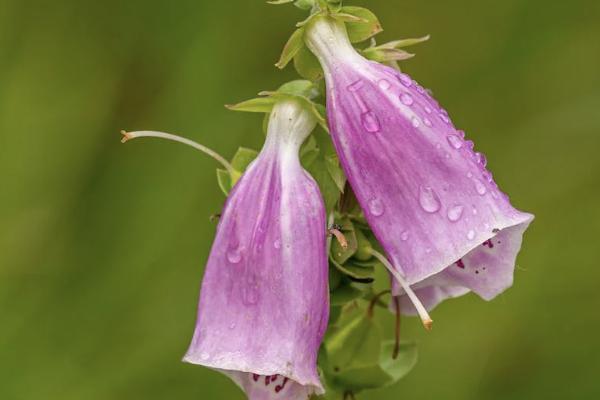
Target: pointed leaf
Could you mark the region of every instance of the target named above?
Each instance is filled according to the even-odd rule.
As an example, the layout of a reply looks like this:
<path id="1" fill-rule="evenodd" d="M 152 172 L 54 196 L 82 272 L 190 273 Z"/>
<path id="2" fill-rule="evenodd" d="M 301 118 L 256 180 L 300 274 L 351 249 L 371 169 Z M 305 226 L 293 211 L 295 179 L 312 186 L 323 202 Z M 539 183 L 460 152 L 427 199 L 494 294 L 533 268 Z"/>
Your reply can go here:
<path id="1" fill-rule="evenodd" d="M 261 97 L 244 101 L 240 103 L 232 105 L 225 105 L 228 109 L 236 111 L 257 112 L 263 112 L 270 113 L 276 101 L 274 98 L 268 97 Z"/>
<path id="2" fill-rule="evenodd" d="M 229 174 L 226 170 L 222 169 L 218 169 L 216 170 L 217 174 L 217 178 L 218 184 L 223 193 L 227 196 L 228 195 L 230 190 L 231 190 L 231 178 Z"/>

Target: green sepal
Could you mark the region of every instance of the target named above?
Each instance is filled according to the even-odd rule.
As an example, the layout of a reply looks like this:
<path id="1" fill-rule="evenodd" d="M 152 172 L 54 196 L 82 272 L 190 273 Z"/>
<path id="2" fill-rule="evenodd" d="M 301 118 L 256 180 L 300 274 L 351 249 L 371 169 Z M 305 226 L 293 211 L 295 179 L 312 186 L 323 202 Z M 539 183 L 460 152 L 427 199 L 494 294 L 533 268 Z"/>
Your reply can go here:
<path id="1" fill-rule="evenodd" d="M 240 146 L 230 162 L 233 169 L 231 173 L 223 169 L 217 169 L 217 177 L 218 185 L 226 196 L 241 177 L 249 165 L 258 156 L 258 152 L 252 149 L 241 147 Z"/>
<path id="2" fill-rule="evenodd" d="M 401 39 L 385 43 L 377 46 L 381 48 L 391 48 L 398 49 L 411 46 L 422 43 L 430 39 L 430 35 L 428 35 L 418 38 Z"/>
<path id="3" fill-rule="evenodd" d="M 373 247 L 368 239 L 363 232 L 359 229 L 355 229 L 355 234 L 357 242 L 357 249 L 354 255 L 355 258 L 360 261 L 367 261 L 373 259 L 372 254 Z"/>
<path id="4" fill-rule="evenodd" d="M 374 280 L 374 267 L 368 266 L 361 266 L 352 262 L 350 262 L 343 264 L 339 264 L 332 260 L 332 264 L 343 274 L 347 276 L 352 280 L 356 282 L 366 283 L 371 284 Z"/>
<path id="5" fill-rule="evenodd" d="M 341 230 L 345 237 L 347 243 L 347 247 L 345 249 L 334 237 L 331 247 L 331 259 L 338 265 L 342 265 L 356 253 L 358 245 L 354 227 L 348 219 L 344 219 L 346 220 L 341 221 L 339 225 L 341 225 Z"/>
<path id="6" fill-rule="evenodd" d="M 236 104 L 230 105 L 226 105 L 226 108 L 235 111 L 255 112 L 264 113 L 270 113 L 276 101 L 276 99 L 269 97 L 260 97 L 241 102 Z"/>
<path id="7" fill-rule="evenodd" d="M 268 4 L 277 5 L 288 4 L 293 2 L 296 0 L 268 0 L 267 2 Z"/>
<path id="8" fill-rule="evenodd" d="M 405 51 L 400 49 L 391 49 L 385 48 L 374 47 L 361 50 L 362 55 L 366 58 L 370 60 L 382 63 L 385 63 L 393 61 L 400 61 L 404 60 L 409 59 L 415 56 L 414 54 Z"/>
<path id="9" fill-rule="evenodd" d="M 283 69 L 294 57 L 302 47 L 304 47 L 304 28 L 299 28 L 294 31 L 283 48 L 279 61 L 274 65 L 280 69 Z"/>
<path id="10" fill-rule="evenodd" d="M 227 170 L 222 169 L 218 169 L 216 170 L 217 174 L 217 178 L 218 184 L 223 193 L 227 196 L 232 188 L 231 183 L 231 177 Z"/>
<path id="11" fill-rule="evenodd" d="M 296 54 L 294 58 L 294 66 L 299 75 L 308 80 L 313 81 L 317 81 L 323 78 L 324 74 L 323 70 L 316 56 L 304 45 Z"/>
<path id="12" fill-rule="evenodd" d="M 376 15 L 368 9 L 362 7 L 346 6 L 341 8 L 339 13 L 343 15 L 348 15 L 357 18 L 357 21 L 346 21 L 346 27 L 349 39 L 353 43 L 357 43 L 362 42 L 378 34 L 383 30 L 379 21 Z"/>

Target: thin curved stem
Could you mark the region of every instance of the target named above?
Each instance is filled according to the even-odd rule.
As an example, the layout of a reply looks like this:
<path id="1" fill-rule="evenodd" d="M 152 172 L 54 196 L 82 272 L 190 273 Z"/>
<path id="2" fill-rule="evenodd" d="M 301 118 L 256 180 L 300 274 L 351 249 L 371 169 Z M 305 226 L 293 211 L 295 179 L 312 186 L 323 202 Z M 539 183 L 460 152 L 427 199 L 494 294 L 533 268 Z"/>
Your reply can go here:
<path id="1" fill-rule="evenodd" d="M 371 250 L 372 255 L 384 264 L 384 265 L 394 277 L 402 287 L 405 292 L 415 307 L 419 315 L 424 326 L 426 330 L 431 330 L 433 322 L 427 311 L 410 286 L 400 272 L 395 268 L 392 265 L 384 255 L 374 250 Z"/>
<path id="2" fill-rule="evenodd" d="M 123 136 L 121 142 L 124 143 L 135 138 L 146 137 L 151 137 L 160 138 L 177 142 L 190 146 L 200 151 L 214 159 L 220 163 L 232 176 L 235 175 L 235 171 L 231 164 L 223 157 L 211 149 L 207 147 L 189 139 L 175 135 L 167 133 L 155 131 L 143 131 L 127 132 L 123 130 L 121 132 Z"/>
<path id="3" fill-rule="evenodd" d="M 395 343 L 392 358 L 394 360 L 398 358 L 400 347 L 400 338 L 401 316 L 400 303 L 399 296 L 393 296 L 393 299 L 395 307 Z"/>

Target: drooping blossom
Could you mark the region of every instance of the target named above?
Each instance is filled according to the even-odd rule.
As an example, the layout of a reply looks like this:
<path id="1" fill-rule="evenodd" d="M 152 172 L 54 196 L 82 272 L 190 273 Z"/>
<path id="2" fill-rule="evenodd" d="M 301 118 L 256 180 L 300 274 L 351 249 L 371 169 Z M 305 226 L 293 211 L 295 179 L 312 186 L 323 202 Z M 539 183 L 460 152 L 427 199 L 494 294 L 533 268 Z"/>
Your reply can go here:
<path id="1" fill-rule="evenodd" d="M 195 333 L 184 361 L 209 367 L 227 375 L 239 385 L 251 400 L 281 399 L 304 400 L 313 394 L 324 393 L 317 371 L 317 353 L 328 321 L 328 263 L 326 253 L 326 224 L 325 209 L 317 184 L 300 165 L 299 147 L 316 125 L 316 119 L 295 100 L 278 101 L 272 110 L 265 144 L 257 159 L 251 164 L 230 193 L 223 210 L 203 278 Z"/>
<path id="2" fill-rule="evenodd" d="M 407 75 L 387 66 L 363 58 L 351 45 L 343 23 L 327 16 L 316 16 L 306 25 L 304 38 L 308 46 L 319 60 L 324 71 L 327 89 L 327 107 L 330 131 L 343 168 L 372 230 L 383 247 L 387 257 L 379 255 L 395 277 L 394 294 L 403 296 L 403 311 L 409 313 L 418 311 L 427 327 L 431 322 L 426 312 L 445 298 L 458 296 L 473 291 L 488 301 L 511 285 L 516 256 L 520 249 L 522 236 L 534 216 L 516 210 L 494 182 L 483 155 L 473 151 L 473 142 L 464 139 L 464 133 L 455 128 L 448 114 L 423 87 Z"/>

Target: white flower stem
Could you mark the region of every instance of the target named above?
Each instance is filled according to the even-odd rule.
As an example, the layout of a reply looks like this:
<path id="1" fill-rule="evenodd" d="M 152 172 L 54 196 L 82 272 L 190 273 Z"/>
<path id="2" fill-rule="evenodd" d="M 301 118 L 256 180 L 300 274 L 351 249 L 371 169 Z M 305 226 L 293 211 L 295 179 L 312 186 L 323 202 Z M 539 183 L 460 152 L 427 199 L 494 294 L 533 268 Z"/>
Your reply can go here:
<path id="1" fill-rule="evenodd" d="M 121 131 L 123 137 L 121 141 L 123 143 L 136 138 L 145 137 L 151 137 L 160 138 L 177 142 L 190 146 L 208 155 L 220 163 L 232 176 L 235 175 L 234 169 L 228 161 L 220 155 L 211 149 L 196 142 L 186 138 L 167 133 L 155 131 L 139 131 L 131 132 Z"/>
<path id="2" fill-rule="evenodd" d="M 414 292 L 410 287 L 403 276 L 397 269 L 393 267 L 386 257 L 382 254 L 374 250 L 371 250 L 371 254 L 384 264 L 384 265 L 399 283 L 402 287 L 415 307 L 426 330 L 432 330 L 432 324 L 433 322 L 426 309 L 418 298 Z"/>

